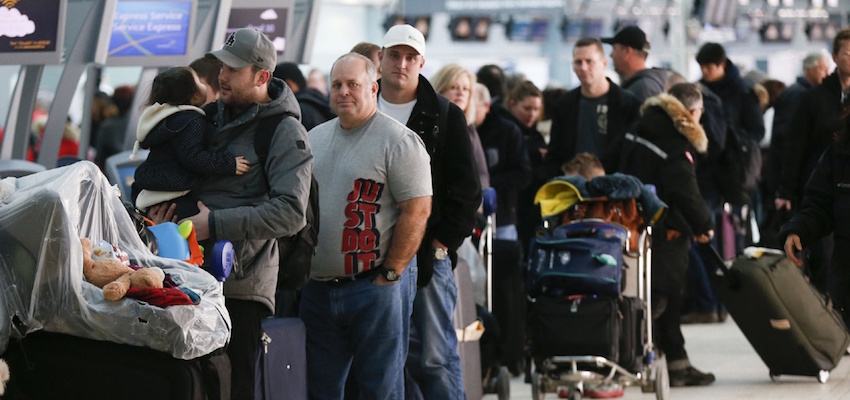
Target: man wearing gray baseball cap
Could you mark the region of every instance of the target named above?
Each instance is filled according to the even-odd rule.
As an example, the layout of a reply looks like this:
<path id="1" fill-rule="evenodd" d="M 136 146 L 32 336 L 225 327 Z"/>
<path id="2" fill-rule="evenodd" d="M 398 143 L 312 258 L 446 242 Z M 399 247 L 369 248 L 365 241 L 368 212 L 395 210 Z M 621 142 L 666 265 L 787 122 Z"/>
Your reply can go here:
<path id="1" fill-rule="evenodd" d="M 283 81 L 271 75 L 277 61 L 276 51 L 270 40 L 256 29 L 239 29 L 229 35 L 221 49 L 207 53 L 205 57 L 218 59 L 222 65 L 219 77 L 221 91 L 219 100 L 204 107 L 207 116 L 215 125 L 215 132 L 209 136 L 210 151 L 226 151 L 242 155 L 251 162 L 252 169 L 244 175 L 206 180 L 196 191 L 200 213 L 192 217 L 198 240 L 228 240 L 233 243 L 237 257 L 233 271 L 224 283 L 225 302 L 232 322 L 231 340 L 227 349 L 232 371 L 231 399 L 254 399 L 255 363 L 261 341 L 261 320 L 275 312 L 275 294 L 279 262 L 276 238 L 293 236 L 304 227 L 313 163 L 313 158 L 306 132 L 300 121 L 300 108 L 291 90 Z M 170 220 L 173 209 L 161 205 L 150 211 Z"/>

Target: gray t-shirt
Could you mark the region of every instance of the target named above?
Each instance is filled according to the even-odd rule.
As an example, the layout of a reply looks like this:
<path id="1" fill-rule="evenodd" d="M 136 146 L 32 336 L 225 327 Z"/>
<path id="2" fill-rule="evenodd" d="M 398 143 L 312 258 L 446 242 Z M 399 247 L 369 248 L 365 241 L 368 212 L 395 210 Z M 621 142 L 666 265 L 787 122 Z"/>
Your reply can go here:
<path id="1" fill-rule="evenodd" d="M 579 102 L 578 125 L 576 153 L 587 152 L 594 154 L 599 155 L 607 138 L 608 113 L 607 94 L 596 98 L 589 98 L 581 96 Z"/>
<path id="2" fill-rule="evenodd" d="M 364 123 L 351 130 L 342 129 L 337 118 L 315 127 L 309 134 L 314 160 L 313 172 L 320 189 L 319 201 L 321 213 L 317 253 L 313 260 L 311 279 L 328 280 L 335 277 L 355 274 L 382 265 L 391 244 L 394 227 L 400 215 L 398 203 L 415 198 L 432 195 L 430 159 L 420 137 L 394 119 L 379 111 Z"/>

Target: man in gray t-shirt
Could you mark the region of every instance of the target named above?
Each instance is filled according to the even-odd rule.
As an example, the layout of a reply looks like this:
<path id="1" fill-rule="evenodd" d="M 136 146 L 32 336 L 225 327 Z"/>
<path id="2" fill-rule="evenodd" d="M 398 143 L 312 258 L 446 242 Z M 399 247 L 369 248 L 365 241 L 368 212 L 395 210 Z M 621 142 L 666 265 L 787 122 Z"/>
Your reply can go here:
<path id="1" fill-rule="evenodd" d="M 317 252 L 313 260 L 311 279 L 303 288 L 300 315 L 307 328 L 308 389 L 312 398 L 341 399 L 349 369 L 359 388 L 361 398 L 404 398 L 404 369 L 417 276 L 415 256 L 423 237 L 431 206 L 432 189 L 429 157 L 420 137 L 400 123 L 377 110 L 377 82 L 375 65 L 368 59 L 354 52 L 338 58 L 331 71 L 331 107 L 339 117 L 318 126 L 309 133 L 314 150 L 314 175 L 320 187 L 320 207 L 322 214 Z"/>

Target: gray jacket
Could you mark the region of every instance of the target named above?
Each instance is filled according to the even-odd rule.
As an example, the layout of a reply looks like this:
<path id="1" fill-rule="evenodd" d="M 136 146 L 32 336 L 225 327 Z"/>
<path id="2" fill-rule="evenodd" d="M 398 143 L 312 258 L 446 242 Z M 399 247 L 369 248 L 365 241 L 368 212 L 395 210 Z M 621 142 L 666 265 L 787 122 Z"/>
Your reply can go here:
<path id="1" fill-rule="evenodd" d="M 237 156 L 243 156 L 251 162 L 251 170 L 243 175 L 210 178 L 195 192 L 211 211 L 209 218 L 211 241 L 226 240 L 232 241 L 236 252 L 236 266 L 224 285 L 225 297 L 263 303 L 273 312 L 279 260 L 276 238 L 295 235 L 306 223 L 305 217 L 312 172 L 313 158 L 306 132 L 300 121 L 300 107 L 289 87 L 281 79 L 273 78 L 269 85 L 270 103 L 253 104 L 239 115 L 233 115 L 231 110 L 218 100 L 218 111 L 213 117 L 217 131 L 210 141 L 211 151 L 226 150 Z M 277 125 L 264 167 L 257 165 L 258 157 L 254 148 L 254 137 L 261 119 L 284 113 L 292 114 L 295 118 L 285 118 Z"/>
<path id="2" fill-rule="evenodd" d="M 621 87 L 635 95 L 641 104 L 650 97 L 663 93 L 667 80 L 667 70 L 658 68 L 649 68 L 638 72 L 630 78 L 622 82 Z"/>

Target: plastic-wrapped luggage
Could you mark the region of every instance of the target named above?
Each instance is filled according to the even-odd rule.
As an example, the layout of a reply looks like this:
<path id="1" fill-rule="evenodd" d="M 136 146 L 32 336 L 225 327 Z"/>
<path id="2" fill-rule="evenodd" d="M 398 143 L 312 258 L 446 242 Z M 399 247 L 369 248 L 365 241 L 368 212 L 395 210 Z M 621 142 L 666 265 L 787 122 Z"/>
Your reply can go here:
<path id="1" fill-rule="evenodd" d="M 115 189 L 109 183 L 94 164 L 85 161 L 20 178 L 7 178 L 2 181 L 0 196 L 0 271 L 0 288 L 3 294 L 0 318 L 18 321 L 15 329 L 8 325 L 0 325 L 0 352 L 4 351 L 10 336 L 18 337 L 41 329 L 85 338 L 148 347 L 181 359 L 191 359 L 208 354 L 224 346 L 229 339 L 231 322 L 225 307 L 221 286 L 212 276 L 198 267 L 178 261 L 154 256 L 143 244 Z M 101 289 L 85 281 L 82 272 L 82 250 L 79 239 L 84 237 L 96 241 L 105 240 L 128 254 L 132 264 L 161 267 L 179 287 L 189 289 L 201 298 L 196 305 L 157 307 L 142 301 L 126 298 L 116 301 L 105 300 Z"/>

